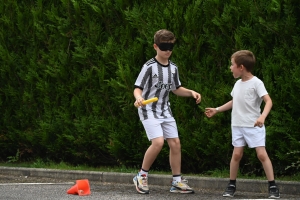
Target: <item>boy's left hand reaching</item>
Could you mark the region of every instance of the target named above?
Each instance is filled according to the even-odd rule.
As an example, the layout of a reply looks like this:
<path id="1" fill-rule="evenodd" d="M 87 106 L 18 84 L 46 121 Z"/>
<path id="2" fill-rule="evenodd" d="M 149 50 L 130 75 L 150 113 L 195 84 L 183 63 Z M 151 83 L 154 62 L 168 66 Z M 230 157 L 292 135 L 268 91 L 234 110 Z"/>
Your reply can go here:
<path id="1" fill-rule="evenodd" d="M 194 91 L 192 91 L 192 96 L 195 100 L 196 98 L 196 104 L 199 104 L 201 101 L 201 95 L 198 93 Z"/>

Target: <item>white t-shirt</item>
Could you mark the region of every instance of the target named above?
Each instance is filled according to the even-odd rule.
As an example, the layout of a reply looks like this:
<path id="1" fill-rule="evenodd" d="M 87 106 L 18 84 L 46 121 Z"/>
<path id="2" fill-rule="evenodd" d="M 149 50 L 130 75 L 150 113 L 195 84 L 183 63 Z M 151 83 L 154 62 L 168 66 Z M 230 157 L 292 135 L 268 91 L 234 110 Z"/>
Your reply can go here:
<path id="1" fill-rule="evenodd" d="M 179 79 L 178 68 L 173 62 L 169 61 L 169 65 L 163 65 L 158 62 L 154 57 L 144 64 L 138 76 L 134 85 L 135 88 L 140 88 L 142 91 L 142 97 L 146 100 L 154 97 L 158 97 L 158 101 L 148 104 L 145 106 L 138 109 L 140 120 L 143 120 L 153 118 L 161 119 L 166 118 L 173 117 L 170 106 L 169 99 L 169 91 L 178 89 L 182 85 Z"/>
<path id="2" fill-rule="evenodd" d="M 241 81 L 241 79 L 236 82 L 230 96 L 234 97 L 233 98 L 231 125 L 241 127 L 254 127 L 254 124 L 261 114 L 261 110 L 260 107 L 263 99 L 261 98 L 268 93 L 263 82 L 255 76 L 253 78 L 245 82 Z"/>

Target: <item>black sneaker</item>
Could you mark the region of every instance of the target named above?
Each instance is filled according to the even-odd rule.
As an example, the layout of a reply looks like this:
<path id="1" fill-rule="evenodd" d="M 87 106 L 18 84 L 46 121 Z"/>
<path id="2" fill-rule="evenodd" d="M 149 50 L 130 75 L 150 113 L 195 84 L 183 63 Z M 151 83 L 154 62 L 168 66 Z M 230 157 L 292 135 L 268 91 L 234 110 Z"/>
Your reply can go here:
<path id="1" fill-rule="evenodd" d="M 236 186 L 234 184 L 230 184 L 230 182 L 225 190 L 224 194 L 223 192 L 223 197 L 234 197 L 235 192 L 236 190 Z"/>
<path id="2" fill-rule="evenodd" d="M 269 186 L 269 198 L 277 198 L 275 199 L 280 198 L 279 187 L 278 189 L 277 185 L 273 185 L 275 186 Z"/>

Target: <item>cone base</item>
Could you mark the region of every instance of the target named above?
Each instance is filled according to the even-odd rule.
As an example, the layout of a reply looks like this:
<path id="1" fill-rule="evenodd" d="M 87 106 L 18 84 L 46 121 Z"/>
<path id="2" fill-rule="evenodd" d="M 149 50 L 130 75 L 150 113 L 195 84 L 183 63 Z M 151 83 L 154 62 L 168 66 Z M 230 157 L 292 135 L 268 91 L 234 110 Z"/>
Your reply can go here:
<path id="1" fill-rule="evenodd" d="M 90 189 L 89 183 L 87 179 L 83 179 L 85 180 L 76 180 L 76 184 L 69 189 L 68 191 L 67 189 L 67 194 L 70 194 L 82 196 L 90 195 L 91 194 Z"/>

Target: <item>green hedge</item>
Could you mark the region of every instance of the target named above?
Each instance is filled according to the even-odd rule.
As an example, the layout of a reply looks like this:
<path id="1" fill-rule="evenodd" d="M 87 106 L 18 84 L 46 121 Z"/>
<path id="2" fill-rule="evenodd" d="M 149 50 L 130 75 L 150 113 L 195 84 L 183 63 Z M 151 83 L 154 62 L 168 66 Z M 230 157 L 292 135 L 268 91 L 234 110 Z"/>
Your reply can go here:
<path id="1" fill-rule="evenodd" d="M 214 0 L 133 1 L 123 0 L 110 1 L 74 0 L 44 0 L 12 1 L 0 0 L 0 28 L 1 32 L 0 53 L 1 68 L 0 91 L 0 158 L 4 161 L 20 152 L 19 162 L 40 158 L 94 166 L 107 165 L 121 165 L 140 168 L 144 153 L 149 144 L 133 104 L 133 84 L 143 64 L 156 54 L 153 48 L 153 34 L 159 29 L 166 28 L 174 32 L 178 40 L 171 59 L 178 65 L 182 84 L 201 93 L 202 101 L 200 105 L 195 105 L 194 99 L 171 96 L 172 109 L 177 120 L 182 146 L 182 172 L 187 173 L 200 173 L 211 170 L 228 168 L 232 151 L 230 125 L 230 112 L 223 113 L 211 119 L 206 118 L 203 114 L 205 107 L 221 105 L 231 99 L 230 92 L 235 81 L 229 69 L 231 55 L 235 50 L 248 49 L 254 52 L 257 58 L 257 64 L 254 74 L 263 80 L 274 104 L 273 108 L 267 119 L 267 150 L 274 165 L 276 175 L 296 173 L 300 161 L 298 149 L 300 148 L 299 120 L 300 112 L 300 68 L 299 3 L 295 0 L 222 1 Z M 241 164 L 241 172 L 246 173 L 264 174 L 253 149 L 247 149 Z M 167 144 L 155 162 L 152 169 L 169 170 Z"/>

